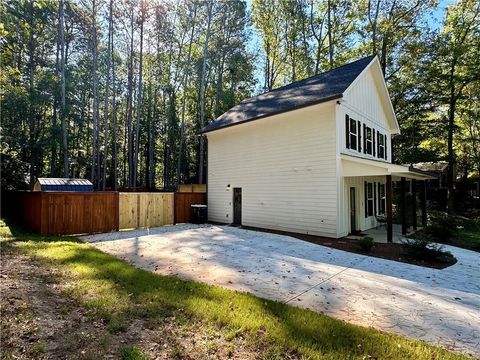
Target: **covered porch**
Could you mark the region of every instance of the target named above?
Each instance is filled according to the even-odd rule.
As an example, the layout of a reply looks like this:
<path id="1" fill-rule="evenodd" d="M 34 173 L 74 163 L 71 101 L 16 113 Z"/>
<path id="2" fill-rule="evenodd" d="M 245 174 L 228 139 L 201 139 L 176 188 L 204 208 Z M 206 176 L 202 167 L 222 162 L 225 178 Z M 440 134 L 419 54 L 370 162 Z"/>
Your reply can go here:
<path id="1" fill-rule="evenodd" d="M 371 237 L 375 243 L 387 243 L 388 241 L 387 233 L 386 229 L 386 225 L 379 225 L 379 226 L 363 231 L 362 234 L 356 234 L 358 235 L 352 234 L 347 236 L 347 238 L 352 239 L 360 239 L 365 236 Z M 408 234 L 402 234 L 402 226 L 399 224 L 393 224 L 392 229 L 392 242 L 395 243 L 402 243 L 402 242 Z M 421 230 L 421 227 L 417 228 Z"/>
<path id="2" fill-rule="evenodd" d="M 343 190 L 343 228 L 341 232 L 344 236 L 372 236 L 377 242 L 393 242 L 407 235 L 410 226 L 410 231 L 415 231 L 421 226 L 425 226 L 427 219 L 426 191 L 425 180 L 435 178 L 430 174 L 407 166 L 397 165 L 382 161 L 368 159 L 342 154 L 341 159 L 341 165 Z M 394 224 L 394 183 L 398 184 L 397 188 L 398 206 L 396 220 L 401 224 Z M 421 216 L 417 217 L 420 209 Z M 406 196 L 410 194 L 408 201 Z"/>

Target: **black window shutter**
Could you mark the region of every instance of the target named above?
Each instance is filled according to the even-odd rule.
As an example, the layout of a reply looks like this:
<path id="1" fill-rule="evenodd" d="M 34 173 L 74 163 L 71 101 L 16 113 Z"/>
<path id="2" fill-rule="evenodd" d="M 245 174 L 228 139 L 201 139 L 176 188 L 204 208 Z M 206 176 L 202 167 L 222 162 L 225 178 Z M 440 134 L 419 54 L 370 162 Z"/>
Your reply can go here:
<path id="1" fill-rule="evenodd" d="M 375 133 L 376 135 L 374 128 L 372 131 L 372 139 L 373 141 L 372 148 L 373 155 L 375 158 L 376 154 L 376 146 Z"/>
<path id="2" fill-rule="evenodd" d="M 366 126 L 367 125 L 363 124 L 363 149 L 365 154 L 366 152 L 366 147 L 367 149 L 366 142 Z"/>
<path id="3" fill-rule="evenodd" d="M 374 182 L 373 194 L 374 196 L 374 215 L 378 214 L 377 213 L 377 197 L 376 193 L 377 189 L 377 184 L 378 183 Z"/>
<path id="4" fill-rule="evenodd" d="M 357 130 L 358 134 L 358 152 L 361 152 L 362 150 L 361 139 L 362 141 L 361 128 L 361 123 L 362 122 L 358 121 L 358 127 L 357 125 L 358 132 Z"/>
<path id="5" fill-rule="evenodd" d="M 364 183 L 364 200 L 365 216 L 367 219 L 368 215 L 368 186 L 366 180 Z"/>
<path id="6" fill-rule="evenodd" d="M 385 135 L 384 146 L 384 154 L 385 160 L 388 160 L 387 145 L 387 135 Z"/>
<path id="7" fill-rule="evenodd" d="M 380 155 L 380 151 L 379 153 L 380 145 L 380 140 L 381 136 L 384 136 L 379 132 L 377 130 L 377 153 L 379 157 Z"/>
<path id="8" fill-rule="evenodd" d="M 377 191 L 378 199 L 378 207 L 379 211 L 378 212 L 379 214 L 383 214 L 382 209 L 382 208 L 381 189 L 380 191 L 381 187 L 381 184 L 379 182 Z"/>
<path id="9" fill-rule="evenodd" d="M 345 120 L 346 138 L 346 148 L 349 149 L 350 147 L 350 125 L 349 127 L 350 123 L 349 115 L 347 113 L 345 116 Z"/>

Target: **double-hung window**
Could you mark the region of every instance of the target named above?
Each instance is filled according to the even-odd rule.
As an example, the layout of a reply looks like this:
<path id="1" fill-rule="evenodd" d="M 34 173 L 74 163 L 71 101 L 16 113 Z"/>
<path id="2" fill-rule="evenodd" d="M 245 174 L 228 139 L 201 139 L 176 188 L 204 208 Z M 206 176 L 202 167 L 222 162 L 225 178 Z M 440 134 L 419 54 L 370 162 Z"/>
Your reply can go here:
<path id="1" fill-rule="evenodd" d="M 372 155 L 373 145 L 373 135 L 372 128 L 368 127 L 366 127 L 365 144 L 366 142 L 366 153 L 370 155 Z"/>
<path id="2" fill-rule="evenodd" d="M 383 159 L 384 157 L 385 159 L 385 136 L 382 134 L 378 133 L 378 157 Z"/>
<path id="3" fill-rule="evenodd" d="M 357 144 L 358 132 L 357 121 L 351 118 L 348 120 L 350 121 L 349 132 L 349 138 L 350 148 L 354 150 L 357 150 Z"/>
<path id="4" fill-rule="evenodd" d="M 386 199 L 385 188 L 385 184 L 378 183 L 378 196 L 379 202 L 378 207 L 379 211 L 378 211 L 381 215 L 385 214 L 386 210 Z M 383 139 L 383 134 L 382 137 Z"/>
<path id="5" fill-rule="evenodd" d="M 366 217 L 375 215 L 374 214 L 374 192 L 373 183 L 367 183 L 366 181 L 365 186 L 365 215 Z"/>

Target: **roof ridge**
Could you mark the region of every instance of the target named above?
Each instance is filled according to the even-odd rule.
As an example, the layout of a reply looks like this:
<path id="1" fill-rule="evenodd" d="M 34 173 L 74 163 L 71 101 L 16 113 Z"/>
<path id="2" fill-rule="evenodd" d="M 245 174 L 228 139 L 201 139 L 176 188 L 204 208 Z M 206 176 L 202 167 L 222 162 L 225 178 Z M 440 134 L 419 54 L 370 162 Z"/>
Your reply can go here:
<path id="1" fill-rule="evenodd" d="M 283 86 L 248 98 L 241 101 L 201 129 L 201 133 L 207 132 L 217 129 L 268 116 L 293 110 L 299 108 L 332 100 L 343 96 L 344 92 L 361 73 L 367 69 L 376 57 L 376 55 L 370 55 L 321 73 L 287 84 Z"/>
<path id="2" fill-rule="evenodd" d="M 297 80 L 274 89 L 249 97 L 241 101 L 238 105 L 251 99 L 280 90 L 283 90 L 288 87 L 294 84 L 297 84 L 303 81 L 304 81 L 327 74 L 328 73 L 356 63 L 367 59 L 376 57 L 376 55 L 371 55 L 364 57 L 345 64 L 339 66 L 323 72 L 307 77 L 303 79 Z"/>

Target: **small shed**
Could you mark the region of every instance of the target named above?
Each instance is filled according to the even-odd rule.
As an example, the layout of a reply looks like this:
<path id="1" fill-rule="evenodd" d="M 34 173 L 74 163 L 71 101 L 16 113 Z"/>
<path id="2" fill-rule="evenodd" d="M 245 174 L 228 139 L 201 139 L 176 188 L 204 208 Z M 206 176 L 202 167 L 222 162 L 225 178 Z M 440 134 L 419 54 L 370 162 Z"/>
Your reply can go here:
<path id="1" fill-rule="evenodd" d="M 93 191 L 93 185 L 90 181 L 86 179 L 64 178 L 38 178 L 34 186 L 34 191 L 68 191 L 85 192 L 89 192 Z"/>

